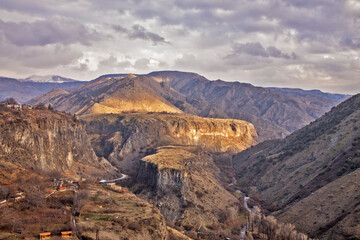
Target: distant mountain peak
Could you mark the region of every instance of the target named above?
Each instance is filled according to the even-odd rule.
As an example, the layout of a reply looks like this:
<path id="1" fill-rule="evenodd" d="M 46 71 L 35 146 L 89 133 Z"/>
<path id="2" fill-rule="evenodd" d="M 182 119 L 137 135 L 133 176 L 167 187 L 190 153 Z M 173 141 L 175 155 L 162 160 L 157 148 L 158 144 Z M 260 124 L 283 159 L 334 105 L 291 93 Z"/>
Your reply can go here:
<path id="1" fill-rule="evenodd" d="M 126 77 L 133 78 L 137 77 L 137 75 L 130 73 L 125 76 Z"/>
<path id="2" fill-rule="evenodd" d="M 24 82 L 28 82 L 45 83 L 57 83 L 74 82 L 78 82 L 78 81 L 73 79 L 67 78 L 62 77 L 57 75 L 43 75 L 45 76 L 37 75 L 33 75 L 23 79 L 18 79 L 19 81 Z"/>

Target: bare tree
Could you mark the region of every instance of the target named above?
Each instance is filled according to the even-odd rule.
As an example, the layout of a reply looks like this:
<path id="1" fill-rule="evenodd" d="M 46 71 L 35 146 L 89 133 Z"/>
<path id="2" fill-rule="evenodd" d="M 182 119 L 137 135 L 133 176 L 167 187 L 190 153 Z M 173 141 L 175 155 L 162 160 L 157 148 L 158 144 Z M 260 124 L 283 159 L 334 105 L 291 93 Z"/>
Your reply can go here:
<path id="1" fill-rule="evenodd" d="M 8 104 L 17 105 L 19 105 L 19 102 L 15 100 L 15 99 L 11 97 L 12 98 L 8 98 L 4 101 Z"/>
<path id="2" fill-rule="evenodd" d="M 9 196 L 11 192 L 9 188 L 7 187 L 3 187 L 5 186 L 1 187 L 0 188 L 0 199 L 2 198 L 7 199 Z"/>
<path id="3" fill-rule="evenodd" d="M 269 240 L 275 240 L 276 235 L 276 231 L 278 224 L 276 218 L 272 216 L 267 216 L 264 218 L 264 222 L 266 226 L 267 231 L 266 229 L 267 235 Z"/>
<path id="4" fill-rule="evenodd" d="M 28 192 L 25 197 L 24 202 L 27 206 L 28 207 L 36 207 L 34 208 L 44 207 L 46 203 L 46 200 L 43 192 L 41 191 L 34 191 L 32 192 Z"/>
<path id="5" fill-rule="evenodd" d="M 46 107 L 44 103 L 39 103 L 33 107 L 36 109 L 43 110 L 47 109 L 46 108 Z"/>
<path id="6" fill-rule="evenodd" d="M 301 233 L 297 233 L 297 238 L 295 239 L 300 240 L 309 240 L 309 237 L 305 234 Z"/>
<path id="7" fill-rule="evenodd" d="M 85 205 L 88 202 L 89 192 L 88 190 L 80 190 L 79 192 L 78 190 L 76 197 L 75 196 L 74 207 L 74 213 L 79 213 L 80 215 L 81 210 Z"/>

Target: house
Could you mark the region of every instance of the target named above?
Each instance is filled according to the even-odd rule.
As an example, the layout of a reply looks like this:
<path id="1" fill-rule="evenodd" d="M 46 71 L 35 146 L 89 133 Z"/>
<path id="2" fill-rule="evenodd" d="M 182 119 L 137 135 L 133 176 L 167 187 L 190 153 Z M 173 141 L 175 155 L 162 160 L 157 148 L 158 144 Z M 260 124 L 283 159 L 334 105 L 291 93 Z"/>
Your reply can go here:
<path id="1" fill-rule="evenodd" d="M 32 106 L 31 105 L 27 105 L 25 104 L 21 106 L 25 109 L 31 110 L 32 108 Z"/>
<path id="2" fill-rule="evenodd" d="M 8 104 L 5 106 L 12 109 L 21 110 L 22 109 L 22 105 L 16 104 Z"/>
<path id="3" fill-rule="evenodd" d="M 62 231 L 61 233 L 61 237 L 64 238 L 71 238 L 72 236 L 72 231 Z"/>
<path id="4" fill-rule="evenodd" d="M 51 237 L 51 232 L 43 232 L 45 233 L 40 233 L 40 239 L 50 239 Z"/>

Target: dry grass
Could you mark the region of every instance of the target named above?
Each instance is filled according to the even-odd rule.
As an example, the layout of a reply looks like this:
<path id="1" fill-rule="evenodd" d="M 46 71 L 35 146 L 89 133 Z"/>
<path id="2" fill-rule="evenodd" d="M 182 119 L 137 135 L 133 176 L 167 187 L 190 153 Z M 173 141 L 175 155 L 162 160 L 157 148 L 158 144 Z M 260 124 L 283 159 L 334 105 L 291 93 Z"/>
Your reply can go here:
<path id="1" fill-rule="evenodd" d="M 138 198 L 133 194 L 126 191 L 120 192 L 98 186 L 99 187 L 93 187 L 91 191 L 90 190 L 89 200 L 82 209 L 81 217 L 77 220 L 79 228 L 84 236 L 90 237 L 95 239 L 96 229 L 100 229 L 100 239 L 165 239 L 167 232 L 163 218 L 158 211 L 154 211 L 152 205 Z"/>

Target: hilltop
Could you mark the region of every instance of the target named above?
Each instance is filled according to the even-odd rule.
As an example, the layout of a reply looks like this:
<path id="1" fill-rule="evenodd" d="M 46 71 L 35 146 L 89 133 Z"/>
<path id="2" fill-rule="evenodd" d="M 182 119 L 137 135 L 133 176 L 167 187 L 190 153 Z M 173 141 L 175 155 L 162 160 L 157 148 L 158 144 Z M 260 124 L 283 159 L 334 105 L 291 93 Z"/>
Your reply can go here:
<path id="1" fill-rule="evenodd" d="M 161 96 L 167 94 L 160 84 L 149 78 L 142 76 L 138 77 L 133 75 L 125 75 L 127 76 L 112 78 L 101 78 L 90 82 L 71 91 L 67 94 L 57 91 L 46 95 L 40 96 L 28 102 L 30 104 L 35 104 L 41 101 L 52 104 L 58 110 L 74 113 L 79 115 L 112 113 L 133 112 L 160 112 L 181 113 L 182 111 L 174 106 Z"/>

